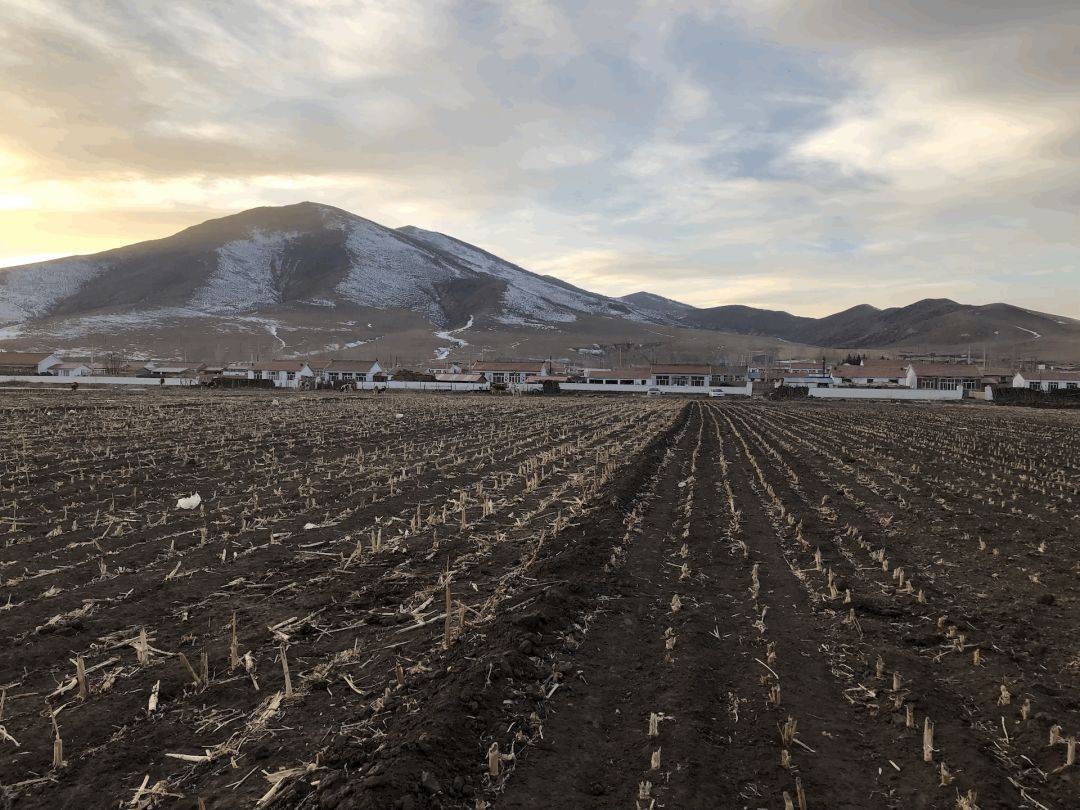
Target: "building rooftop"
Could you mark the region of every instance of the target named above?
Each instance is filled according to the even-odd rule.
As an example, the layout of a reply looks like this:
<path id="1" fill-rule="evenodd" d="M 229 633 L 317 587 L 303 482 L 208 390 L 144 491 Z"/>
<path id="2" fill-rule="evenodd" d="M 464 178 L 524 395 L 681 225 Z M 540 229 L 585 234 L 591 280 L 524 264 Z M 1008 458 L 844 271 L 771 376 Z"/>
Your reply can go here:
<path id="1" fill-rule="evenodd" d="M 377 364 L 377 360 L 343 360 L 333 359 L 328 361 L 319 368 L 322 372 L 348 373 L 370 373 Z"/>
<path id="2" fill-rule="evenodd" d="M 14 352 L 0 351 L 0 365 L 17 365 L 21 366 L 32 365 L 36 365 L 54 354 L 50 352 Z"/>
<path id="3" fill-rule="evenodd" d="M 543 369 L 545 361 L 525 360 L 520 361 L 478 361 L 472 365 L 472 370 L 479 372 L 489 371 L 493 372 L 508 371 L 520 371 L 538 373 Z"/>
<path id="4" fill-rule="evenodd" d="M 651 366 L 651 372 L 654 374 L 695 375 L 710 374 L 711 370 L 710 365 L 694 364 L 656 364 Z"/>
<path id="5" fill-rule="evenodd" d="M 647 368 L 638 367 L 636 368 L 606 369 L 591 369 L 584 376 L 597 379 L 645 379 L 649 377 L 652 372 Z"/>

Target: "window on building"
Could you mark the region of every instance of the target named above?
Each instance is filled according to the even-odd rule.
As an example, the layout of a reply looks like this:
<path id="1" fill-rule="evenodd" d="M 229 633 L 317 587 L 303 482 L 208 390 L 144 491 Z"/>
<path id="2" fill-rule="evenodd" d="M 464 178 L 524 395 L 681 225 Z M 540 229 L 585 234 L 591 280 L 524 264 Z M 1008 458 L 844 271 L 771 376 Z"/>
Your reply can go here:
<path id="1" fill-rule="evenodd" d="M 705 377 L 701 375 L 694 375 L 690 377 L 690 385 L 693 387 L 701 387 L 705 386 Z"/>
<path id="2" fill-rule="evenodd" d="M 667 386 L 671 384 L 669 375 L 657 375 L 656 380 L 656 386 Z"/>
<path id="3" fill-rule="evenodd" d="M 1056 381 L 1052 381 L 1048 383 L 1048 390 L 1054 391 L 1059 389 L 1059 383 Z"/>
<path id="4" fill-rule="evenodd" d="M 1040 383 L 1037 381 L 1028 381 L 1028 388 L 1032 390 L 1040 390 Z"/>
<path id="5" fill-rule="evenodd" d="M 1078 388 L 1078 383 L 1070 382 L 1066 384 L 1066 389 L 1069 390 L 1074 390 Z"/>
<path id="6" fill-rule="evenodd" d="M 634 381 L 629 379 L 623 379 L 618 381 L 620 384 L 625 385 L 630 385 L 634 384 Z"/>
<path id="7" fill-rule="evenodd" d="M 676 386 L 689 386 L 689 375 L 675 375 L 671 377 L 671 385 Z"/>
<path id="8" fill-rule="evenodd" d="M 286 375 L 286 379 L 290 381 L 295 380 L 296 376 L 297 375 L 293 372 L 287 372 Z"/>

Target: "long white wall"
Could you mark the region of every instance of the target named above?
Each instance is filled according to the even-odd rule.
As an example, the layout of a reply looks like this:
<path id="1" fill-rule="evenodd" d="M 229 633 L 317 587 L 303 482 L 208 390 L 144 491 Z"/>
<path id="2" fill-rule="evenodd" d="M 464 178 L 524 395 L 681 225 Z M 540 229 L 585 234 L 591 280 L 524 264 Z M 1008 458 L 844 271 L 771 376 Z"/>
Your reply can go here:
<path id="1" fill-rule="evenodd" d="M 104 376 L 90 375 L 75 377 L 43 376 L 24 375 L 12 375 L 8 376 L 0 376 L 0 384 L 13 383 L 26 383 L 68 387 L 76 381 L 80 387 L 87 385 L 134 385 L 146 387 L 157 387 L 161 385 L 161 380 L 156 378 L 144 378 L 124 376 Z M 198 380 L 191 378 L 164 378 L 165 386 L 198 386 Z"/>
<path id="2" fill-rule="evenodd" d="M 964 396 L 964 388 L 958 387 L 954 390 L 908 389 L 888 389 L 842 388 L 813 388 L 808 390 L 808 396 L 815 398 L 842 399 L 927 400 L 962 400 Z"/>
<path id="3" fill-rule="evenodd" d="M 488 383 L 467 383 L 420 381 L 392 381 L 383 382 L 356 382 L 350 383 L 359 390 L 373 390 L 377 388 L 392 390 L 411 390 L 434 391 L 487 391 L 490 387 Z"/>
<path id="4" fill-rule="evenodd" d="M 560 383 L 560 391 L 576 391 L 598 393 L 632 393 L 645 394 L 651 387 L 655 387 L 665 394 L 688 394 L 707 395 L 710 390 L 721 390 L 725 395 L 738 396 L 750 396 L 752 391 L 752 384 L 748 383 L 744 386 L 653 386 L 614 384 Z"/>

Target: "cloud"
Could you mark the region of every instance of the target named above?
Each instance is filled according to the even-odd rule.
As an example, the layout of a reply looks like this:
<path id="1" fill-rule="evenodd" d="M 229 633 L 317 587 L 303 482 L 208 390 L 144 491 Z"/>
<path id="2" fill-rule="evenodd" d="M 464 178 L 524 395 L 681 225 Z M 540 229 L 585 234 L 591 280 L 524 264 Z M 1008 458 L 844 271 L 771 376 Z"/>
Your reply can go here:
<path id="1" fill-rule="evenodd" d="M 940 294 L 977 302 L 999 299 L 1080 316 L 1080 266 L 1075 213 L 1080 202 L 1080 10 L 1074 2 L 982 3 L 918 0 L 900 5 L 844 0 L 707 3 L 403 0 L 282 0 L 276 4 L 113 1 L 88 14 L 76 0 L 10 0 L 0 21 L 0 189 L 0 257 L 100 250 L 254 205 L 320 200 L 392 225 L 412 224 L 452 233 L 529 267 L 606 293 L 621 294 L 643 288 L 699 304 L 749 303 L 819 315 L 865 301 L 884 306 Z"/>

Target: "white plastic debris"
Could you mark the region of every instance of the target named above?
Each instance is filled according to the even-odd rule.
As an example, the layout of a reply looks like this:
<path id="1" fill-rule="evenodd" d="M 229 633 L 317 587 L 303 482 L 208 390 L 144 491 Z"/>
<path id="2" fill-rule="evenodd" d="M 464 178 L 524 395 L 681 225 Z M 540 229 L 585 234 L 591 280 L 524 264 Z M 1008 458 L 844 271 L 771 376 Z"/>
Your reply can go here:
<path id="1" fill-rule="evenodd" d="M 404 418 L 404 414 L 402 413 L 395 413 L 395 418 L 400 419 Z"/>
<path id="2" fill-rule="evenodd" d="M 202 503 L 201 496 L 197 493 L 195 493 L 187 497 L 182 497 L 177 500 L 177 508 L 189 510 L 197 508 Z"/>
<path id="3" fill-rule="evenodd" d="M 310 530 L 314 529 L 321 528 L 319 524 L 309 522 L 304 525 L 304 530 Z"/>

